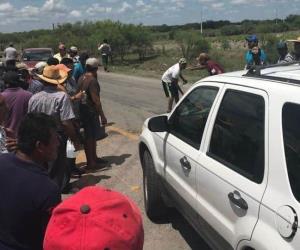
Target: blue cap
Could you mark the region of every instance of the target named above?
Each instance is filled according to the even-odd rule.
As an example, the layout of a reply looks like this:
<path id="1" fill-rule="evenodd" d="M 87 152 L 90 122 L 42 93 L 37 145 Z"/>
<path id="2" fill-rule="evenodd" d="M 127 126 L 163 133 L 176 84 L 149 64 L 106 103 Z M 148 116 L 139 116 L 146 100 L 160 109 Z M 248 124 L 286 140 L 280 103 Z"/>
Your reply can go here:
<path id="1" fill-rule="evenodd" d="M 252 35 L 248 35 L 250 36 L 246 37 L 246 41 L 251 42 L 258 42 L 258 39 L 256 35 L 254 34 Z"/>

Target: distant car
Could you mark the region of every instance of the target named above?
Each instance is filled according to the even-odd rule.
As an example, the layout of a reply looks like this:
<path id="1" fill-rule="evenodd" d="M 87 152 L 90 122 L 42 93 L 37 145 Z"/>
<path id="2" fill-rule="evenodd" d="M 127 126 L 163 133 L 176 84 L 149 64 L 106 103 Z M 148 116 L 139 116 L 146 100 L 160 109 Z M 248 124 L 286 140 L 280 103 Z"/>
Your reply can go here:
<path id="1" fill-rule="evenodd" d="M 210 245 L 212 249 L 233 250 L 293 250 L 300 249 L 300 231 L 299 227 L 300 201 L 300 65 L 296 63 L 292 64 L 254 68 L 248 71 L 242 71 L 223 74 L 206 78 L 193 85 L 189 91 L 183 96 L 171 113 L 150 118 L 145 121 L 140 139 L 139 151 L 143 172 L 144 200 L 146 213 L 151 220 L 158 220 L 167 216 L 167 206 L 173 206 L 177 208 Z"/>
<path id="2" fill-rule="evenodd" d="M 26 48 L 28 49 L 24 49 L 21 57 L 21 61 L 26 64 L 29 68 L 33 68 L 38 62 L 42 61 L 46 61 L 51 57 L 53 56 L 53 50 L 50 48 Z"/>

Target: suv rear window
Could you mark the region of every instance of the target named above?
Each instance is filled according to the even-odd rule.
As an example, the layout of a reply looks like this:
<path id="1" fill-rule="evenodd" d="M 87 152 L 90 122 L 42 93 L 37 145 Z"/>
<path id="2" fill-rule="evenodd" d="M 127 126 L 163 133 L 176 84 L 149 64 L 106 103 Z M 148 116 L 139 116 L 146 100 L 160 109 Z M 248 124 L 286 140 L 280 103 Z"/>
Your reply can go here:
<path id="1" fill-rule="evenodd" d="M 233 90 L 228 90 L 225 94 L 219 109 L 214 126 L 209 149 L 208 155 L 236 172 L 257 183 L 261 183 L 264 175 L 264 133 L 265 105 L 263 97 L 255 94 Z"/>
<path id="2" fill-rule="evenodd" d="M 283 136 L 286 161 L 289 179 L 291 188 L 294 195 L 297 200 L 300 201 L 300 125 L 300 105 L 291 103 L 286 103 L 283 107 L 282 116 Z"/>

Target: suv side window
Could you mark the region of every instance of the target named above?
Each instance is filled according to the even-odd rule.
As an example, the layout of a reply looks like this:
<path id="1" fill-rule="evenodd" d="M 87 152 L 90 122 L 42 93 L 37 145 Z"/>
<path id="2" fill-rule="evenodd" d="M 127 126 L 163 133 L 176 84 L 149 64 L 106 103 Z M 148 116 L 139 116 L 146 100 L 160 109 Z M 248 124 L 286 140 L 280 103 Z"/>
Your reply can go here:
<path id="1" fill-rule="evenodd" d="M 218 92 L 218 88 L 216 87 L 203 86 L 193 90 L 181 103 L 177 108 L 174 113 L 170 120 L 171 128 L 170 134 L 171 133 L 183 141 L 187 143 L 197 149 L 199 149 L 202 138 L 203 133 L 208 116 L 213 103 Z"/>
<path id="2" fill-rule="evenodd" d="M 265 105 L 263 97 L 255 94 L 233 90 L 228 90 L 225 94 L 220 106 L 213 129 L 208 155 L 236 172 L 257 183 L 262 183 L 264 172 L 264 129 Z"/>
<path id="3" fill-rule="evenodd" d="M 300 131 L 299 127 L 300 107 L 298 104 L 287 103 L 283 106 L 282 115 L 282 122 L 283 132 L 284 146 L 286 162 L 290 184 L 293 193 L 296 199 L 300 202 Z"/>

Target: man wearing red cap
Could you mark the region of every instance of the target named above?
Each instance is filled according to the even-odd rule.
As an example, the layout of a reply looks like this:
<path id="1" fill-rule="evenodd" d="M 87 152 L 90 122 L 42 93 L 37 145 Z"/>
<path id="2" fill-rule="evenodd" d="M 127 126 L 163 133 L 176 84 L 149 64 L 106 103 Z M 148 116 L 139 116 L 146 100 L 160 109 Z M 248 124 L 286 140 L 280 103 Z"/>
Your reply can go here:
<path id="1" fill-rule="evenodd" d="M 97 187 L 88 187 L 83 189 L 74 195 L 64 201 L 54 209 L 46 231 L 44 242 L 44 250 L 65 250 L 69 249 L 78 250 L 103 250 L 107 249 L 114 250 L 143 250 L 144 233 L 141 213 L 136 205 L 127 197 L 120 193 L 99 186 Z"/>

